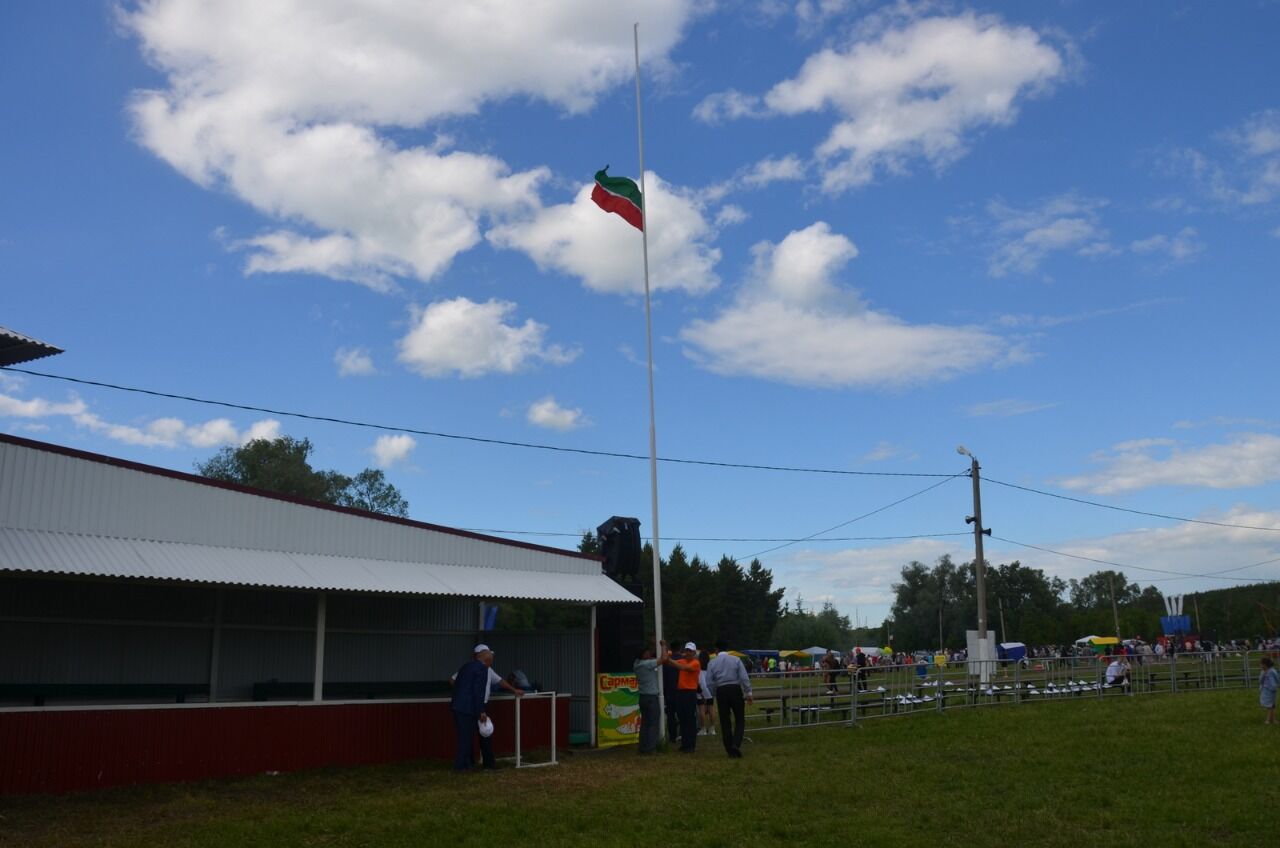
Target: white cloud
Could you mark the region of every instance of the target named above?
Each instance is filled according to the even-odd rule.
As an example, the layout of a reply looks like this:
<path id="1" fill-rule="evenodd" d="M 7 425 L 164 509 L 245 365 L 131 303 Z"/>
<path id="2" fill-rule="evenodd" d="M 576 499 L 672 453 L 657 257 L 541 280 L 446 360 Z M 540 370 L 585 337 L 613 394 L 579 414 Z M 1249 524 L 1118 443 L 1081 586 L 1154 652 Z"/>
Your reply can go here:
<path id="1" fill-rule="evenodd" d="M 918 457 L 915 452 L 896 444 L 886 441 L 880 441 L 875 448 L 862 456 L 862 460 L 868 462 L 878 462 L 898 458 L 914 459 Z"/>
<path id="2" fill-rule="evenodd" d="M 83 401 L 73 397 L 65 402 L 50 401 L 43 398 L 21 399 L 7 395 L 0 395 L 0 417 L 33 418 L 40 418 L 52 416 L 72 416 L 85 412 L 87 408 Z"/>
<path id="3" fill-rule="evenodd" d="M 695 107 L 694 116 L 707 122 L 765 115 L 792 115 L 831 109 L 842 116 L 815 153 L 824 162 L 823 187 L 832 192 L 864 185 L 881 172 L 902 173 L 913 159 L 923 159 L 938 169 L 965 155 L 969 136 L 984 127 L 1011 124 L 1016 118 L 1020 100 L 1043 91 L 1066 73 L 1064 57 L 1031 28 L 1005 25 L 999 18 L 968 13 L 952 17 L 931 17 L 868 33 L 841 49 L 827 48 L 809 57 L 795 77 L 778 83 L 761 98 L 733 90 L 711 95 Z"/>
<path id="4" fill-rule="evenodd" d="M 480 240 L 483 222 L 535 210 L 545 168 L 514 172 L 499 159 L 463 151 L 445 152 L 447 137 L 432 145 L 400 147 L 384 133 L 389 128 L 421 128 L 446 118 L 476 114 L 486 103 L 528 97 L 574 113 L 588 109 L 602 92 L 631 77 L 631 31 L 617 22 L 644 18 L 644 61 L 661 69 L 695 9 L 689 0 L 647 0 L 602 4 L 589 0 L 533 4 L 470 3 L 463 7 L 446 0 L 367 4 L 356 13 L 347 4 L 325 0 L 286 0 L 265 4 L 251 1 L 151 0 L 119 15 L 126 28 L 135 33 L 148 60 L 165 75 L 167 88 L 135 92 L 130 110 L 139 142 L 202 187 L 224 189 L 273 219 L 300 223 L 314 232 L 279 230 L 238 243 L 253 250 L 247 272 L 310 272 L 388 290 L 394 275 L 429 280 Z"/>
<path id="5" fill-rule="evenodd" d="M 452 375 L 468 378 L 493 373 L 515 373 L 539 361 L 564 365 L 577 357 L 578 351 L 544 343 L 547 327 L 531 319 L 519 325 L 506 322 L 516 310 L 515 303 L 493 300 L 482 303 L 460 297 L 413 309 L 411 330 L 399 341 L 399 361 L 424 377 L 442 377 Z"/>
<path id="6" fill-rule="evenodd" d="M 1098 494 L 1118 494 L 1159 486 L 1184 486 L 1225 489 L 1257 486 L 1280 480 L 1280 437 L 1269 434 L 1246 433 L 1238 435 L 1224 443 L 1184 449 L 1176 447 L 1177 443 L 1168 439 L 1146 439 L 1123 442 L 1095 455 L 1092 460 L 1104 466 L 1099 472 L 1076 476 L 1060 482 L 1065 488 L 1086 490 Z"/>
<path id="7" fill-rule="evenodd" d="M 577 429 L 589 423 L 580 408 L 567 408 L 560 405 L 553 396 L 548 395 L 530 405 L 527 414 L 528 422 L 537 426 L 564 432 Z"/>
<path id="8" fill-rule="evenodd" d="M 591 200 L 592 184 L 586 184 L 577 193 L 572 202 L 539 209 L 531 218 L 497 226 L 487 236 L 495 246 L 520 250 L 528 254 L 541 269 L 559 271 L 579 277 L 589 289 L 603 293 L 634 294 L 643 293 L 642 235 L 619 216 L 605 213 Z M 683 290 L 692 294 L 704 293 L 719 284 L 713 268 L 722 254 L 709 244 L 716 231 L 706 220 L 697 197 L 663 181 L 655 172 L 646 173 L 646 209 L 650 216 L 649 245 L 652 289 L 657 290 Z"/>
<path id="9" fill-rule="evenodd" d="M 839 288 L 834 277 L 859 251 L 848 238 L 831 232 L 828 225 L 820 221 L 803 230 L 793 231 L 778 244 L 763 242 L 753 247 L 754 268 L 732 304 L 712 320 L 695 320 L 680 333 L 688 355 L 708 369 L 721 374 L 753 376 L 803 385 L 872 387 L 901 386 L 942 379 L 1016 358 L 1017 354 L 1004 340 L 981 329 L 930 324 L 909 324 L 896 317 L 867 308 L 854 290 Z"/>
<path id="10" fill-rule="evenodd" d="M 1011 399 L 1005 399 L 969 405 L 966 410 L 966 414 L 972 417 L 1007 417 L 1027 414 L 1056 407 L 1057 402 L 1039 402 Z"/>
<path id="11" fill-rule="evenodd" d="M 1157 234 L 1148 238 L 1134 241 L 1130 244 L 1130 248 L 1135 254 L 1149 255 L 1160 255 L 1172 262 L 1182 262 L 1193 258 L 1204 250 L 1204 244 L 1197 239 L 1197 230 L 1192 227 L 1185 227 L 1173 236 Z"/>
<path id="12" fill-rule="evenodd" d="M 243 444 L 254 439 L 274 439 L 280 435 L 280 423 L 269 418 L 259 421 L 243 432 L 238 430 L 230 420 L 221 418 L 189 425 L 180 419 L 169 417 L 155 419 L 140 426 L 113 423 L 104 420 L 94 413 L 85 412 L 72 417 L 76 425 L 108 438 L 136 446 L 173 448 L 180 447 L 210 448 Z"/>
<path id="13" fill-rule="evenodd" d="M 1190 148 L 1175 151 L 1170 159 L 1177 168 L 1188 172 L 1204 193 L 1214 200 L 1232 206 L 1257 206 L 1270 203 L 1280 197 L 1280 109 L 1271 109 L 1255 113 L 1236 126 L 1217 134 L 1218 149 L 1212 154 Z"/>
<path id="14" fill-rule="evenodd" d="M 747 212 L 737 205 L 731 204 L 727 204 L 718 210 L 715 220 L 715 226 L 718 228 L 741 223 L 747 220 L 749 216 Z"/>
<path id="15" fill-rule="evenodd" d="M 989 271 L 992 276 L 1001 277 L 1013 272 L 1026 274 L 1033 273 L 1051 252 L 1070 252 L 1084 256 L 1104 255 L 1115 252 L 1099 222 L 1099 210 L 1107 204 L 1104 200 L 1081 198 L 1072 193 L 1050 198 L 1026 208 L 1012 207 L 999 198 L 988 203 L 987 212 L 995 224 L 996 246 L 989 260 Z"/>
<path id="16" fill-rule="evenodd" d="M 334 360 L 339 376 L 365 376 L 377 373 L 372 360 L 366 349 L 361 348 L 340 348 L 335 352 Z"/>
<path id="17" fill-rule="evenodd" d="M 1184 578 L 1162 573 L 1209 574 L 1226 571 L 1222 578 L 1280 578 L 1280 564 L 1241 569 L 1240 567 L 1276 557 L 1275 533 L 1200 524 L 1182 523 L 1168 527 L 1134 530 L 1101 537 L 1056 541 L 1023 538 L 1019 540 L 1077 556 L 1118 563 L 1128 579 L 1143 585 L 1154 583 L 1172 593 L 1224 587 L 1236 584 L 1232 580 L 1208 578 Z M 1078 560 L 993 541 L 988 549 L 988 557 L 997 562 L 1020 560 L 1023 565 L 1038 568 L 1066 579 L 1078 578 L 1107 566 L 1094 562 Z M 1195 518 L 1223 523 L 1280 529 L 1280 514 L 1239 505 L 1226 510 L 1199 513 Z"/>
<path id="18" fill-rule="evenodd" d="M 377 467 L 387 469 L 407 459 L 409 455 L 416 447 L 417 443 L 414 438 L 406 434 L 379 436 L 370 450 L 374 457 Z"/>
<path id="19" fill-rule="evenodd" d="M 279 422 L 272 419 L 263 419 L 240 432 L 229 419 L 219 418 L 200 423 L 188 424 L 181 419 L 170 417 L 157 418 L 139 426 L 112 423 L 91 412 L 87 404 L 75 397 L 59 402 L 41 398 L 22 399 L 0 393 L 0 418 L 34 419 L 52 417 L 64 417 L 74 422 L 77 426 L 118 441 L 148 447 L 176 447 L 183 446 L 203 448 L 240 444 L 256 438 L 274 439 L 279 435 Z"/>

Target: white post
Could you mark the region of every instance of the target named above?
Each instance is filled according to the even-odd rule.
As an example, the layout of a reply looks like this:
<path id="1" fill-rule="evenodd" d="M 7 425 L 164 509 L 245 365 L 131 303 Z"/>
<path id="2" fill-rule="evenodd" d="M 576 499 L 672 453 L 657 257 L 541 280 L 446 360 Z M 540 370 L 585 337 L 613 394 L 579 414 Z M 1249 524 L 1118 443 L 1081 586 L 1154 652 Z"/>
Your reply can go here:
<path id="1" fill-rule="evenodd" d="M 515 715 L 516 733 L 515 737 L 516 759 L 515 768 L 520 768 L 522 763 L 522 721 L 521 704 L 523 698 L 518 697 L 514 699 L 515 703 Z"/>
<path id="2" fill-rule="evenodd" d="M 645 186 L 645 174 L 638 38 L 638 22 L 633 25 L 639 163 L 641 196 L 642 238 L 643 252 L 649 410 L 649 436 L 652 520 L 653 524 L 652 543 L 652 556 L 654 591 L 655 643 L 663 639 L 662 602 L 660 564 L 660 539 L 656 447 L 656 422 L 654 392 L 652 326 L 651 312 L 648 251 L 647 247 L 648 221 L 647 215 L 649 200 Z M 658 680 L 660 704 L 663 696 L 663 676 L 659 673 Z M 593 715 L 593 729 L 596 720 Z"/>
<path id="3" fill-rule="evenodd" d="M 550 723 L 551 731 L 551 763 L 556 765 L 557 759 L 557 693 L 553 691 L 549 699 L 551 711 L 551 719 Z"/>
<path id="4" fill-rule="evenodd" d="M 320 592 L 317 596 L 317 608 L 315 654 L 315 665 L 313 681 L 313 701 L 322 701 L 323 697 L 324 662 L 326 615 L 327 598 L 326 593 Z"/>

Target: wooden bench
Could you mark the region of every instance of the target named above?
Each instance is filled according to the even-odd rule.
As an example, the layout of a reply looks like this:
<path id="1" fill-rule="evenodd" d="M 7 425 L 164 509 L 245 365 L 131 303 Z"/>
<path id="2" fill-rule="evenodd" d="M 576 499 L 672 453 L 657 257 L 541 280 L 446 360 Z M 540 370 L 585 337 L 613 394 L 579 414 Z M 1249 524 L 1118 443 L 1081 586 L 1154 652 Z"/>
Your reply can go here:
<path id="1" fill-rule="evenodd" d="M 44 706 L 48 700 L 111 702 L 145 700 L 172 700 L 177 703 L 185 703 L 188 696 L 202 695 L 207 697 L 209 693 L 209 684 L 169 683 L 122 684 L 28 684 L 19 683 L 15 684 L 0 684 L 0 700 L 30 700 L 34 706 Z"/>
<path id="2" fill-rule="evenodd" d="M 448 681 L 325 681 L 322 694 L 326 697 L 356 699 L 372 699 L 380 697 L 423 697 L 448 695 L 452 691 Z M 271 680 L 253 683 L 253 701 L 265 701 L 275 699 L 308 700 L 313 696 L 314 684 L 310 681 L 287 681 Z"/>

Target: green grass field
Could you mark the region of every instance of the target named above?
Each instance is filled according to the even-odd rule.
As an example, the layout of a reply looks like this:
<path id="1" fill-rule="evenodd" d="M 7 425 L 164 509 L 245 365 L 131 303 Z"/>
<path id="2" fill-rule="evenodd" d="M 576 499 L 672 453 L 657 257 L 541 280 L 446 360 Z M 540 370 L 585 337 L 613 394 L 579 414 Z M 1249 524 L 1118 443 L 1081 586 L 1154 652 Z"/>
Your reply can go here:
<path id="1" fill-rule="evenodd" d="M 1280 727 L 1264 727 L 1254 690 L 1086 699 L 879 719 L 852 728 L 833 726 L 756 733 L 742 760 L 726 759 L 717 737 L 703 737 L 694 756 L 672 752 L 641 759 L 631 748 L 569 754 L 560 767 L 456 776 L 437 762 L 318 772 L 187 785 L 142 787 L 77 796 L 0 799 L 0 846 L 123 846 L 399 846 L 528 844 L 539 845 L 752 845 L 783 840 L 805 845 L 869 845 L 1256 846 L 1275 843 Z"/>

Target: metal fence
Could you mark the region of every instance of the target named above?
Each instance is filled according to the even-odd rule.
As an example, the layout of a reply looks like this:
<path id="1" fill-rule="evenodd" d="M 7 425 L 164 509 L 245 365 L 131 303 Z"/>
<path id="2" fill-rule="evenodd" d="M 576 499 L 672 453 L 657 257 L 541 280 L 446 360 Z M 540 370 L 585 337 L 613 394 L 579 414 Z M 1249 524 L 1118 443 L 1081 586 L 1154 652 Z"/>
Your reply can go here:
<path id="1" fill-rule="evenodd" d="M 1261 658 L 1277 652 L 1242 652 L 1184 653 L 1175 657 L 1129 656 L 1127 675 L 1108 669 L 1112 657 L 1068 657 L 950 663 L 946 665 L 884 665 L 853 669 L 811 669 L 751 674 L 754 703 L 747 708 L 746 725 L 748 732 L 826 725 L 851 725 L 871 719 L 953 709 L 1025 705 L 1057 700 L 1105 698 L 1257 687 Z"/>

